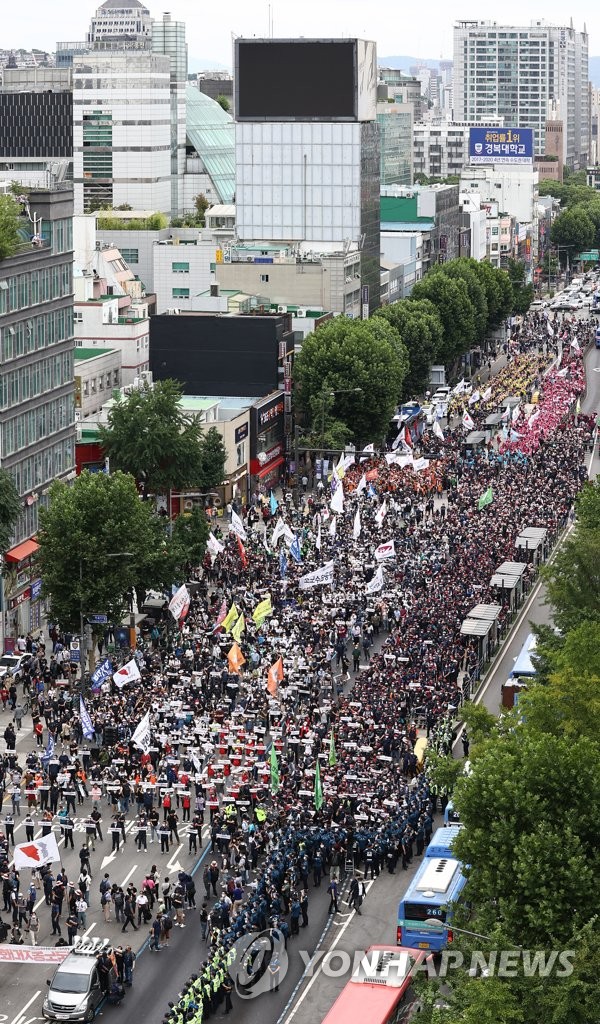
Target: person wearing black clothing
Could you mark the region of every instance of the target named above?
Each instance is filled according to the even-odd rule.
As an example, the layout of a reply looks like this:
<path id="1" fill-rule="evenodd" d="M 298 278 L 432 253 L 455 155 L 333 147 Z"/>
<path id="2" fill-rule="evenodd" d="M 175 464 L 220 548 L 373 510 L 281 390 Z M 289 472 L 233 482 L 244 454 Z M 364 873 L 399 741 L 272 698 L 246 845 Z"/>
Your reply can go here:
<path id="1" fill-rule="evenodd" d="M 136 823 L 136 840 L 138 851 L 143 847 L 147 851 L 147 823 L 145 817 L 141 816 Z"/>
<path id="2" fill-rule="evenodd" d="M 112 964 L 106 952 L 104 952 L 99 956 L 97 966 L 101 990 L 103 994 L 108 995 L 110 984 L 110 977 L 112 968 Z"/>
<path id="3" fill-rule="evenodd" d="M 74 821 L 70 816 L 63 819 L 61 823 L 61 831 L 64 837 L 65 849 L 69 847 L 69 843 L 72 850 L 74 848 L 73 834 L 74 826 Z"/>
<path id="4" fill-rule="evenodd" d="M 112 845 L 111 852 L 118 852 L 120 848 L 121 828 L 118 820 L 114 817 L 109 828 L 112 839 Z"/>
<path id="5" fill-rule="evenodd" d="M 133 926 L 134 930 L 139 930 L 135 923 L 134 916 L 135 908 L 129 894 L 126 894 L 123 910 L 124 920 L 124 924 L 122 928 L 122 932 L 126 931 L 129 924 Z"/>

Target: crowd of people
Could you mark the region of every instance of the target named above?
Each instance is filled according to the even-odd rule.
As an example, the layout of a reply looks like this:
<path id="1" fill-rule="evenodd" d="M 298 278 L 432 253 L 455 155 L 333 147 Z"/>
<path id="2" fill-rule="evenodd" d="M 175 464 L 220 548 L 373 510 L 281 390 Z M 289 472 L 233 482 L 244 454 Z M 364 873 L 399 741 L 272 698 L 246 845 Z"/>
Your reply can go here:
<path id="1" fill-rule="evenodd" d="M 461 623 L 475 604 L 499 602 L 501 622 L 509 613 L 508 599 L 490 582 L 500 562 L 519 559 L 514 541 L 525 526 L 544 527 L 553 541 L 571 514 L 595 421 L 575 411 L 584 386 L 582 354 L 590 327 L 578 325 L 579 344 L 573 347 L 574 327 L 564 324 L 561 362 L 548 375 L 549 339 L 546 322 L 523 327 L 523 344 L 489 386 L 489 394 L 467 406 L 477 428 L 513 394 L 522 400 L 518 419 L 510 413 L 509 440 L 492 432 L 483 446 L 467 448 L 463 424 L 451 422 L 441 431 L 426 430 L 417 451 L 404 433 L 393 452 L 340 463 L 332 482 L 308 496 L 271 498 L 264 517 L 256 494 L 233 530 L 216 531 L 217 553 L 207 557 L 193 585 L 188 615 L 167 635 L 158 630 L 151 645 L 136 652 L 142 683 L 119 688 L 110 679 L 85 697 L 94 737 L 85 740 L 79 703 L 61 688 L 51 655 L 39 644 L 20 682 L 33 703 L 27 722 L 33 740 L 24 756 L 7 743 L 0 770 L 3 799 L 9 798 L 0 844 L 4 905 L 17 929 L 31 923 L 37 884 L 43 887 L 55 934 L 61 935 L 62 894 L 68 905 L 67 934 L 71 942 L 83 925 L 89 900 L 90 851 L 103 841 L 102 816 L 108 813 L 111 844 L 118 851 L 128 817 L 133 816 L 132 835 L 141 850 L 156 842 L 158 864 L 175 838 L 195 854 L 210 842 L 210 858 L 202 875 L 204 895 L 197 907 L 193 876 L 163 879 L 155 864 L 141 883 L 124 891 L 107 879 L 100 896 L 105 921 L 114 913 L 124 930 L 150 925 L 150 948 L 158 954 L 168 943 L 171 927 L 185 927 L 187 913 L 197 913 L 205 946 L 204 960 L 179 1000 L 167 1009 L 171 1022 L 200 1021 L 221 1007 L 228 1013 L 235 981 L 231 954 L 241 936 L 274 928 L 288 943 L 308 921 L 309 900 L 321 886 L 336 913 L 341 880 L 350 876 L 360 909 L 359 879 L 405 868 L 427 845 L 438 800 L 417 768 L 417 738 L 445 734 L 463 699 L 463 678 L 477 673 L 481 655 L 474 640 L 461 635 Z M 79 808 L 85 816 L 85 842 L 80 851 L 81 872 L 76 882 L 47 868 L 28 889 L 11 863 L 15 819 L 21 804 L 49 830 L 58 825 L 66 843 L 73 843 L 72 819 Z M 333 584 L 306 588 L 303 578 L 332 561 Z M 133 732 L 148 711 L 152 743 L 140 747 L 132 743 Z M 536 407 L 545 426 L 532 444 L 527 430 Z M 264 618 L 255 612 L 268 598 L 272 609 Z M 490 487 L 492 498 L 481 508 L 479 499 Z M 391 557 L 379 550 L 393 540 Z"/>

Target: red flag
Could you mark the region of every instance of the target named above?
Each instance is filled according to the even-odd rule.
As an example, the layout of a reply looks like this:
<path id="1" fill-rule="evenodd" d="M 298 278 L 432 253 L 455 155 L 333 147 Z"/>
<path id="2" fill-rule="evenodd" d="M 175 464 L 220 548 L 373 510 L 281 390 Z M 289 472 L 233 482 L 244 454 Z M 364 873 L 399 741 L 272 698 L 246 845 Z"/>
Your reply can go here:
<path id="1" fill-rule="evenodd" d="M 411 448 L 413 448 L 413 441 L 410 434 L 408 427 L 405 427 L 404 438 L 406 444 Z"/>
<path id="2" fill-rule="evenodd" d="M 365 478 L 367 482 L 372 482 L 378 478 L 378 469 L 373 469 L 365 472 Z"/>
<path id="3" fill-rule="evenodd" d="M 267 688 L 270 694 L 274 697 L 276 697 L 278 693 L 278 682 L 284 679 L 283 662 L 281 657 L 268 669 L 268 675 Z"/>
<path id="4" fill-rule="evenodd" d="M 219 629 L 227 614 L 227 604 L 225 599 L 223 599 L 219 611 L 217 619 L 214 629 L 215 632 L 218 628 Z"/>
<path id="5" fill-rule="evenodd" d="M 242 542 L 241 538 L 237 535 L 237 542 L 241 561 L 244 568 L 246 568 L 248 564 L 248 560 L 245 549 Z"/>

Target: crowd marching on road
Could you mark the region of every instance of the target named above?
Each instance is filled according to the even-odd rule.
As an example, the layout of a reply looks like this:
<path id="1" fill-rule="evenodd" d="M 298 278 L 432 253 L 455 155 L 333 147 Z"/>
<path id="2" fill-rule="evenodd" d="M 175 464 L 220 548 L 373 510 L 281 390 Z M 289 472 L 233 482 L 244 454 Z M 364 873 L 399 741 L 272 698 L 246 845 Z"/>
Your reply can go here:
<path id="1" fill-rule="evenodd" d="M 166 643 L 156 634 L 148 651 L 139 650 L 120 674 L 99 676 L 83 702 L 62 690 L 57 655 L 38 645 L 20 680 L 7 689 L 6 711 L 20 728 L 5 727 L 1 774 L 3 805 L 0 857 L 5 912 L 13 918 L 5 938 L 35 942 L 41 925 L 33 906 L 43 891 L 54 935 L 71 943 L 85 929 L 93 872 L 105 921 L 122 922 L 122 931 L 141 929 L 154 955 L 168 948 L 172 927 L 184 928 L 196 914 L 203 943 L 198 971 L 166 1016 L 178 1024 L 231 1010 L 236 941 L 249 933 L 277 929 L 287 945 L 308 921 L 310 902 L 320 890 L 335 914 L 346 872 L 351 903 L 360 912 L 362 878 L 406 868 L 428 843 L 438 799 L 418 770 L 415 743 L 424 734 L 449 746 L 452 720 L 463 698 L 463 679 L 479 672 L 478 650 L 459 628 L 474 603 L 501 602 L 501 624 L 509 606 L 489 582 L 501 560 L 515 560 L 515 540 L 525 526 L 545 527 L 553 541 L 567 523 L 585 476 L 584 459 L 595 423 L 577 411 L 585 383 L 582 355 L 592 328 L 567 322 L 551 336 L 545 320 L 531 318 L 511 348 L 507 365 L 482 394 L 453 396 L 460 416 L 443 430 L 437 421 L 418 442 L 403 429 L 390 453 L 340 461 L 329 484 L 294 501 L 291 494 L 254 499 L 223 533 L 216 530 L 175 632 Z M 24 879 L 12 862 L 15 821 L 22 816 L 27 841 L 57 830 L 74 849 L 74 816 L 82 816 L 79 877 L 72 879 L 48 865 Z M 127 835 L 145 852 L 154 844 L 156 863 L 137 884 L 117 886 L 92 858 L 108 841 L 116 854 Z M 175 840 L 195 855 L 210 844 L 200 895 L 191 871 L 164 878 L 159 867 Z M 466 430 L 479 427 L 508 395 L 520 398 L 499 423 L 499 433 L 478 449 L 465 447 Z M 120 978 L 131 985 L 134 953 L 129 946 L 116 949 Z M 560 333 L 562 351 L 556 366 L 547 370 Z M 30 738 L 25 752 L 17 753 L 15 740 L 25 732 Z M 16 716 L 25 699 L 31 703 L 29 714 Z M 274 962 L 271 989 L 280 982 Z"/>

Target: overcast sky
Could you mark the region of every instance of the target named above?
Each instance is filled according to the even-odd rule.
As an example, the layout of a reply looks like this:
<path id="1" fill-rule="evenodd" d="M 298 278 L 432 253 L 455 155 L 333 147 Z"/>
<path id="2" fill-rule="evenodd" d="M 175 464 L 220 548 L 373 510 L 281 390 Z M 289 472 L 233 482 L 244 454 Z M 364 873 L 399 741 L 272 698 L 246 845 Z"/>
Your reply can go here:
<path id="1" fill-rule="evenodd" d="M 561 24 L 572 17 L 575 29 L 582 29 L 585 21 L 590 38 L 590 56 L 600 55 L 600 4 L 589 0 L 571 0 L 570 4 L 553 0 L 534 3 L 529 0 L 506 0 L 499 6 L 489 0 L 470 0 L 448 3 L 443 0 L 430 0 L 426 3 L 404 4 L 391 0 L 271 0 L 273 35 L 319 37 L 360 36 L 376 40 L 379 57 L 398 55 L 452 59 L 452 24 L 456 19 L 499 18 L 500 9 L 504 23 L 520 24 L 542 17 L 552 23 Z M 227 66 L 231 65 L 231 34 L 246 36 L 268 36 L 269 4 L 266 0 L 165 0 L 161 3 L 148 0 L 147 5 L 152 15 L 158 18 L 167 8 L 174 19 L 186 21 L 190 59 L 206 58 Z M 27 0 L 22 4 L 0 0 L 2 18 L 0 37 L 0 48 L 35 47 L 53 52 L 56 40 L 77 40 L 85 38 L 91 16 L 99 4 L 85 0 Z"/>

